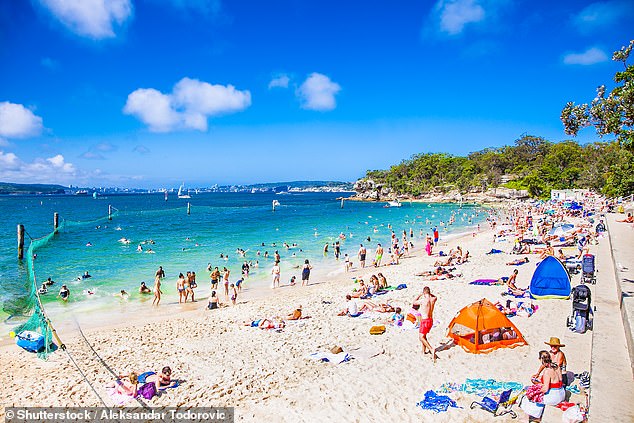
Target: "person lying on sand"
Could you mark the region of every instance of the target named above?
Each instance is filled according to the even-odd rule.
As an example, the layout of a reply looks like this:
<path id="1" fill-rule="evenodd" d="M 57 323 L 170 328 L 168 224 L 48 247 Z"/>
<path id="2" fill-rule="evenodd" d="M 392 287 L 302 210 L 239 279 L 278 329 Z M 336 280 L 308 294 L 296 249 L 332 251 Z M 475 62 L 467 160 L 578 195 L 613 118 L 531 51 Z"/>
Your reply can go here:
<path id="1" fill-rule="evenodd" d="M 370 301 L 366 300 L 358 310 L 362 312 L 369 311 L 384 313 L 390 312 L 394 312 L 394 307 L 386 303 L 377 304 Z"/>
<path id="2" fill-rule="evenodd" d="M 162 368 L 160 373 L 149 371 L 141 373 L 134 371 L 127 375 L 121 374 L 119 375 L 119 379 L 126 378 L 131 378 L 133 374 L 135 378 L 139 384 L 154 383 L 157 390 L 170 388 L 178 386 L 178 381 L 171 379 L 172 371 L 168 365 Z"/>
<path id="3" fill-rule="evenodd" d="M 116 393 L 127 396 L 136 397 L 139 383 L 138 380 L 138 375 L 136 372 L 132 372 L 126 376 L 121 376 L 115 380 L 114 388 Z"/>
<path id="4" fill-rule="evenodd" d="M 440 280 L 451 279 L 462 276 L 460 273 L 455 275 L 450 272 L 456 269 L 455 268 L 445 269 L 439 266 L 435 270 L 431 271 L 422 272 L 414 275 L 417 276 L 429 277 L 428 280 Z"/>
<path id="5" fill-rule="evenodd" d="M 283 329 L 286 324 L 284 320 L 278 317 L 275 317 L 271 319 L 265 319 L 267 318 L 262 319 L 254 320 L 250 322 L 245 322 L 244 326 L 257 327 L 263 329 Z"/>
<path id="6" fill-rule="evenodd" d="M 444 260 L 437 260 L 434 264 L 435 267 L 442 266 L 451 266 L 453 262 L 454 258 L 455 257 L 449 257 L 449 258 L 443 261 Z"/>
<path id="7" fill-rule="evenodd" d="M 522 265 L 529 262 L 528 256 L 523 259 L 517 259 L 506 263 L 507 266 L 512 266 L 510 265 L 517 266 Z"/>

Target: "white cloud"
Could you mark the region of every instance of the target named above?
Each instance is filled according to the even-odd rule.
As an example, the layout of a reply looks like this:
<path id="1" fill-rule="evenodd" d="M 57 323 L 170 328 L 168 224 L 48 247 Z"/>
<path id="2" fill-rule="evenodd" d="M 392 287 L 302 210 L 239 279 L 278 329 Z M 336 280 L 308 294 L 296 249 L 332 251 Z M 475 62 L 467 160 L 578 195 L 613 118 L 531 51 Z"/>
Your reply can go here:
<path id="1" fill-rule="evenodd" d="M 268 87 L 269 89 L 276 88 L 288 88 L 288 85 L 290 81 L 290 78 L 286 75 L 281 75 L 281 76 L 274 78 L 269 82 Z"/>
<path id="2" fill-rule="evenodd" d="M 485 9 L 475 0 L 439 0 L 435 7 L 435 11 L 438 15 L 440 21 L 439 24 L 440 30 L 450 35 L 456 35 L 461 33 L 467 24 L 479 22 L 486 18 Z"/>
<path id="3" fill-rule="evenodd" d="M 42 130 L 42 118 L 36 115 L 31 111 L 20 104 L 6 102 L 0 102 L 0 136 L 8 138 L 24 138 L 32 136 L 36 136 L 40 134 Z"/>
<path id="4" fill-rule="evenodd" d="M 634 4 L 629 0 L 614 0 L 612 1 L 598 2 L 588 5 L 573 17 L 573 21 L 583 33 L 600 28 L 608 27 L 620 20 L 626 18 L 631 18 L 634 13 Z"/>
<path id="5" fill-rule="evenodd" d="M 237 112 L 248 108 L 251 104 L 251 95 L 248 90 L 242 91 L 238 90 L 232 85 L 214 85 L 194 79 L 184 78 L 175 85 L 171 94 L 164 94 L 154 89 L 138 89 L 130 94 L 123 110 L 126 114 L 133 115 L 149 126 L 150 130 L 154 132 L 167 132 L 179 129 L 193 129 L 201 131 L 206 131 L 208 127 L 208 117 Z"/>
<path id="6" fill-rule="evenodd" d="M 598 48 L 594 47 L 580 53 L 569 53 L 564 56 L 563 61 L 565 64 L 574 65 L 591 65 L 603 62 L 610 60 L 609 59 L 606 53 L 602 50 Z"/>
<path id="7" fill-rule="evenodd" d="M 131 0 L 39 0 L 40 4 L 45 8 L 58 20 L 71 31 L 79 35 L 95 39 L 102 39 L 115 37 L 113 25 L 121 25 L 132 16 L 132 7 Z"/>
<path id="8" fill-rule="evenodd" d="M 328 76 L 317 73 L 312 73 L 302 84 L 297 90 L 296 94 L 299 98 L 304 109 L 323 111 L 333 110 L 336 106 L 335 96 L 341 89 L 340 85 L 330 80 Z"/>
<path id="9" fill-rule="evenodd" d="M 149 126 L 150 130 L 154 132 L 167 132 L 173 129 L 180 121 L 179 115 L 176 111 L 172 109 L 170 96 L 163 94 L 157 90 L 153 89 L 137 89 L 129 95 L 123 111 L 127 114 L 133 115 Z"/>
<path id="10" fill-rule="evenodd" d="M 52 183 L 65 184 L 74 182 L 83 175 L 78 171 L 72 163 L 67 163 L 62 155 L 57 155 L 45 159 L 39 158 L 30 163 L 21 161 L 14 153 L 5 153 L 0 150 L 0 180 L 21 183 Z"/>

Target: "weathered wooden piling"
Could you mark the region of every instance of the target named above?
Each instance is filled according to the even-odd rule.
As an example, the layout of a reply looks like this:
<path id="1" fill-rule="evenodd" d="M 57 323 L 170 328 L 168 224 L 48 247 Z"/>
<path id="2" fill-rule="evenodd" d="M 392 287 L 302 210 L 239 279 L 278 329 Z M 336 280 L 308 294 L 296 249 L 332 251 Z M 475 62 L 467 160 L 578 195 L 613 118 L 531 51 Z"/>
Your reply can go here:
<path id="1" fill-rule="evenodd" d="M 18 253 L 18 258 L 19 260 L 23 260 L 24 254 L 24 236 L 25 232 L 24 225 L 18 223 L 17 227 L 17 231 Z"/>

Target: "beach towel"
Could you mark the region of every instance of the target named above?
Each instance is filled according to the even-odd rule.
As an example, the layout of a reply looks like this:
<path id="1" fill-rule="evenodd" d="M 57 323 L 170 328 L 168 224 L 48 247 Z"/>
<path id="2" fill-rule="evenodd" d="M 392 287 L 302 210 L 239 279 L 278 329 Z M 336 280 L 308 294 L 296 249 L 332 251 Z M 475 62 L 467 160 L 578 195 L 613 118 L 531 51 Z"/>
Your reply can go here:
<path id="1" fill-rule="evenodd" d="M 384 350 L 380 347 L 365 346 L 355 349 L 350 349 L 350 357 L 354 359 L 359 359 L 363 360 L 372 358 L 384 353 Z"/>
<path id="2" fill-rule="evenodd" d="M 480 279 L 472 281 L 468 284 L 473 285 L 482 285 L 489 286 L 501 284 L 504 283 L 499 279 Z"/>
<path id="3" fill-rule="evenodd" d="M 491 249 L 490 251 L 486 253 L 487 255 L 494 254 L 502 253 L 504 251 L 496 249 Z"/>
<path id="4" fill-rule="evenodd" d="M 350 356 L 347 352 L 343 352 L 335 354 L 328 352 L 316 352 L 306 356 L 307 359 L 315 360 L 325 362 L 336 364 L 340 364 L 346 362 L 350 360 Z"/>
<path id="5" fill-rule="evenodd" d="M 449 382 L 443 383 L 437 391 L 442 393 L 463 392 L 471 394 L 475 394 L 483 397 L 493 393 L 510 389 L 519 392 L 523 389 L 523 384 L 516 382 L 500 382 L 493 379 L 466 379 L 466 382 L 462 384 Z"/>
<path id="6" fill-rule="evenodd" d="M 460 408 L 456 403 L 456 402 L 449 397 L 445 395 L 438 395 L 432 390 L 428 390 L 425 394 L 424 399 L 420 402 L 415 404 L 425 410 L 431 410 L 437 413 L 448 411 L 447 410 L 449 407 Z"/>
<path id="7" fill-rule="evenodd" d="M 406 289 L 407 287 L 407 285 L 405 284 L 400 284 L 394 289 L 399 290 Z"/>
<path id="8" fill-rule="evenodd" d="M 131 396 L 122 394 L 117 392 L 116 388 L 111 387 L 107 387 L 106 391 L 112 400 L 114 405 L 117 406 L 122 406 L 128 403 L 132 398 Z"/>

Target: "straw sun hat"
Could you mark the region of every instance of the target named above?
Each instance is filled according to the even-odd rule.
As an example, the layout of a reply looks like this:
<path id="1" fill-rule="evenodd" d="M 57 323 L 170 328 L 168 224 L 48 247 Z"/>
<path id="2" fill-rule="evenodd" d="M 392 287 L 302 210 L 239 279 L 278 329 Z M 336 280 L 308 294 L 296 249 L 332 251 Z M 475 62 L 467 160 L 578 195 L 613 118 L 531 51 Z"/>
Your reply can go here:
<path id="1" fill-rule="evenodd" d="M 546 345 L 561 347 L 565 347 L 565 345 L 561 343 L 559 338 L 555 337 L 551 337 L 549 341 L 550 342 L 545 342 Z"/>

